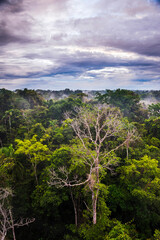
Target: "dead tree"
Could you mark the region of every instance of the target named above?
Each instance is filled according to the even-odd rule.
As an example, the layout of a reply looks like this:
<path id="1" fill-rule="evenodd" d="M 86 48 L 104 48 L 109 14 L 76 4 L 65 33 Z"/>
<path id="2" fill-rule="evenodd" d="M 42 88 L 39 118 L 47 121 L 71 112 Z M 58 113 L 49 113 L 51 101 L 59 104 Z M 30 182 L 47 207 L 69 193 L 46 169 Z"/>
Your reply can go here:
<path id="1" fill-rule="evenodd" d="M 64 167 L 59 170 L 64 173 L 60 176 L 52 169 L 51 176 L 51 184 L 58 185 L 62 187 L 66 186 L 71 187 L 87 184 L 91 192 L 92 198 L 92 204 L 93 224 L 97 224 L 97 204 L 100 188 L 100 179 L 101 169 L 108 169 L 112 171 L 113 167 L 116 163 L 116 158 L 113 157 L 113 153 L 121 147 L 125 145 L 128 146 L 129 142 L 133 140 L 135 133 L 135 129 L 132 129 L 132 131 L 128 131 L 124 122 L 122 116 L 120 112 L 117 108 L 111 108 L 107 105 L 100 105 L 91 109 L 85 108 L 78 109 L 76 117 L 73 119 L 70 118 L 70 114 L 68 112 L 66 115 L 68 122 L 71 126 L 80 142 L 77 148 L 73 149 L 73 154 L 77 154 L 78 158 L 83 160 L 83 162 L 86 166 L 86 180 L 82 181 L 76 178 L 71 181 L 69 179 L 69 173 Z M 116 139 L 121 136 L 123 140 L 113 147 L 110 147 L 109 140 Z"/>
<path id="2" fill-rule="evenodd" d="M 4 188 L 0 188 L 0 238 L 1 240 L 5 240 L 5 236 L 6 237 L 9 230 L 13 231 L 12 232 L 13 238 L 13 240 L 16 240 L 15 231 L 15 227 L 19 227 L 27 225 L 31 223 L 36 220 L 34 218 L 30 219 L 24 219 L 22 218 L 18 220 L 15 220 L 13 217 L 12 209 L 9 203 L 9 197 L 13 196 L 12 192 L 10 189 Z"/>

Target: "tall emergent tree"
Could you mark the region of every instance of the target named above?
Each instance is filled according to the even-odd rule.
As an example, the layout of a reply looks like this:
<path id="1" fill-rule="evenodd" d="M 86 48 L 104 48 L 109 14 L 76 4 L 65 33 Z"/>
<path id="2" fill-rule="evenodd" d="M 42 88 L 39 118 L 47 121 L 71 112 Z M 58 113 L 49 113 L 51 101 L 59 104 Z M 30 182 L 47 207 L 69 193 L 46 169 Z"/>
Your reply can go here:
<path id="1" fill-rule="evenodd" d="M 53 169 L 51 177 L 51 183 L 55 185 L 58 181 L 61 186 L 66 186 L 71 187 L 86 184 L 89 188 L 91 192 L 92 198 L 92 206 L 93 224 L 97 224 L 97 204 L 98 200 L 99 192 L 101 188 L 101 180 L 106 170 L 108 169 L 112 171 L 114 166 L 117 162 L 117 158 L 114 152 L 124 145 L 126 145 L 134 138 L 135 129 L 133 128 L 128 131 L 126 124 L 126 119 L 124 122 L 121 113 L 117 108 L 111 108 L 105 104 L 94 107 L 84 108 L 78 109 L 76 117 L 74 119 L 70 119 L 70 115 L 66 114 L 68 122 L 74 130 L 77 139 L 71 147 L 73 156 L 72 159 L 72 165 L 71 169 L 67 171 L 67 169 L 61 168 L 61 176 L 65 177 L 63 180 Z M 70 180 L 71 176 L 74 176 L 73 172 L 74 166 L 78 165 L 85 166 L 85 179 L 79 180 L 75 174 L 74 179 Z"/>

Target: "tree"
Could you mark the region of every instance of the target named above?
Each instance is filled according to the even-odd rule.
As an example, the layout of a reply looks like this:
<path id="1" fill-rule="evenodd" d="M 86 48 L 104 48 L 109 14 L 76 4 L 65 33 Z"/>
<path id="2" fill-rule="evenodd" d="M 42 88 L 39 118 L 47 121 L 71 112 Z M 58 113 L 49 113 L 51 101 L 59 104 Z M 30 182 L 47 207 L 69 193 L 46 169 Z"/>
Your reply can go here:
<path id="1" fill-rule="evenodd" d="M 160 212 L 159 208 L 160 202 L 160 171 L 159 164 L 158 160 L 149 157 L 146 155 L 138 160 L 133 159 L 126 161 L 126 165 L 119 168 L 119 175 L 120 177 L 117 186 L 114 185 L 110 186 L 110 193 L 112 196 L 110 199 L 111 210 L 115 211 L 117 211 L 116 214 L 123 221 L 129 221 L 134 220 L 136 227 L 141 234 L 146 234 L 146 238 L 151 236 L 152 232 L 159 226 L 160 222 Z"/>
<path id="2" fill-rule="evenodd" d="M 39 141 L 38 142 L 35 134 L 30 140 L 26 139 L 24 141 L 17 139 L 16 138 L 17 145 L 17 149 L 15 152 L 15 154 L 22 154 L 26 155 L 31 163 L 33 168 L 33 172 L 35 176 L 37 186 L 38 184 L 37 167 L 39 163 L 43 161 L 48 159 L 48 155 L 49 151 L 48 147 L 41 142 L 41 140 Z"/>
<path id="3" fill-rule="evenodd" d="M 25 98 L 23 99 L 27 100 L 30 105 L 30 108 L 34 108 L 36 106 L 40 106 L 44 104 L 44 98 L 34 90 L 31 90 L 26 88 L 23 90 L 16 90 L 17 95 L 20 95 L 18 96 Z"/>
<path id="4" fill-rule="evenodd" d="M 70 98 L 60 100 L 58 101 L 54 101 L 56 102 L 50 100 L 48 104 L 49 104 L 48 112 L 50 119 L 55 119 L 59 121 L 60 122 L 61 122 L 63 118 L 64 121 L 64 115 L 66 111 L 70 111 L 74 112 L 75 107 L 80 106 L 84 105 L 83 104 L 81 99 L 79 98 L 74 98 L 68 97 Z"/>
<path id="5" fill-rule="evenodd" d="M 149 115 L 152 116 L 156 117 L 160 117 L 160 103 L 156 103 L 158 104 L 153 104 L 149 105 L 148 109 L 149 111 Z"/>
<path id="6" fill-rule="evenodd" d="M 4 89 L 0 89 L 0 100 L 1 104 L 0 113 L 0 118 L 2 117 L 5 112 L 6 111 L 12 108 L 13 106 L 13 99 L 14 93 L 11 91 L 7 90 L 3 88 Z"/>
<path id="7" fill-rule="evenodd" d="M 50 167 L 48 168 L 51 169 L 52 169 L 52 173 L 53 181 L 50 182 L 52 182 L 51 185 L 55 185 L 60 188 L 64 182 L 65 185 L 65 179 L 63 183 L 61 181 L 64 177 L 68 177 L 69 174 L 73 176 L 70 178 L 73 179 L 74 177 L 74 170 L 73 172 L 72 170 L 72 157 L 71 150 L 69 146 L 64 146 L 60 148 L 55 150 L 52 155 L 51 160 L 52 162 Z M 77 227 L 78 223 L 78 210 L 76 198 L 74 195 L 74 193 L 73 188 L 69 187 L 69 191 L 73 206 L 74 210 L 75 218 L 75 224 Z M 55 180 L 59 179 L 59 181 L 54 181 L 55 175 L 57 179 Z M 68 183 L 70 182 L 69 178 L 68 179 Z M 66 168 L 62 167 L 65 166 Z"/>
<path id="8" fill-rule="evenodd" d="M 138 94 L 132 91 L 123 89 L 118 89 L 114 91 L 108 90 L 107 89 L 105 94 L 103 94 L 97 93 L 97 98 L 100 102 L 110 104 L 115 107 L 119 107 L 124 115 L 126 117 L 127 117 L 133 121 L 133 120 L 135 121 L 144 120 L 147 116 L 146 117 L 146 112 L 140 108 L 140 103 L 139 105 L 140 98 Z M 144 118 L 142 119 L 141 115 Z"/>
<path id="9" fill-rule="evenodd" d="M 12 230 L 13 240 L 16 240 L 15 231 L 15 227 L 18 227 L 28 225 L 28 224 L 33 222 L 36 219 L 21 219 L 17 221 L 14 220 L 13 216 L 12 209 L 9 203 L 9 197 L 11 197 L 13 195 L 11 189 L 4 188 L 0 188 L 0 234 L 1 240 L 4 240 L 6 236 L 8 231 L 11 230 Z"/>
<path id="10" fill-rule="evenodd" d="M 11 177 L 9 173 L 12 169 L 13 171 L 14 163 L 14 150 L 12 145 L 8 146 L 10 147 L 6 147 L 0 148 L 0 187 L 6 187 L 9 183 L 11 179 Z"/>
<path id="11" fill-rule="evenodd" d="M 61 186 L 66 186 L 70 187 L 83 185 L 86 184 L 89 188 L 91 192 L 92 198 L 92 206 L 93 224 L 97 224 L 97 204 L 99 193 L 101 186 L 101 180 L 103 176 L 106 169 L 113 171 L 113 167 L 117 162 L 117 158 L 114 152 L 122 146 L 129 143 L 132 139 L 134 135 L 135 131 L 133 128 L 132 132 L 125 131 L 125 128 L 121 113 L 117 108 L 111 108 L 106 105 L 100 105 L 92 108 L 84 108 L 78 109 L 76 117 L 71 120 L 69 114 L 66 114 L 69 123 L 73 129 L 75 133 L 78 140 L 76 144 L 71 147 L 73 154 L 73 165 L 81 165 L 85 166 L 86 172 L 86 179 L 83 181 L 79 180 L 75 177 L 73 181 L 70 181 L 69 172 L 65 168 L 61 168 L 61 172 L 65 179 L 58 176 L 54 170 L 52 172 L 51 182 L 55 185 L 58 181 Z M 123 141 L 119 142 L 118 139 L 121 134 L 126 137 Z"/>

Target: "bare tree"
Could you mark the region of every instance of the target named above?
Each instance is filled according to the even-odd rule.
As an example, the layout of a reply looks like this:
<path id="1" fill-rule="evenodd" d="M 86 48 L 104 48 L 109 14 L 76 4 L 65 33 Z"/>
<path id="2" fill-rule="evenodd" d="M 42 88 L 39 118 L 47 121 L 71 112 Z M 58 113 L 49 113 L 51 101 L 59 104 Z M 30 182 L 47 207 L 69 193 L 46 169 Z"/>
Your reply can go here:
<path id="1" fill-rule="evenodd" d="M 53 169 L 50 169 L 50 178 L 49 185 L 53 185 L 57 187 L 57 188 L 68 187 L 69 187 L 69 190 L 73 206 L 74 210 L 75 220 L 75 225 L 78 226 L 78 212 L 77 207 L 76 200 L 73 193 L 73 188 L 71 187 L 80 186 L 88 183 L 89 181 L 88 177 L 84 182 L 81 178 L 79 179 L 78 180 L 78 176 L 76 173 L 75 175 L 71 174 L 71 172 L 63 166 L 58 169 L 58 172 Z M 70 176 L 71 175 L 73 176 Z"/>
<path id="2" fill-rule="evenodd" d="M 29 218 L 25 219 L 22 218 L 16 221 L 14 220 L 13 216 L 12 209 L 9 203 L 9 197 L 13 196 L 12 192 L 10 189 L 4 188 L 0 188 L 0 239 L 3 240 L 4 240 L 7 235 L 8 231 L 11 230 L 12 230 L 13 240 L 16 240 L 15 231 L 15 227 L 19 227 L 27 225 L 35 220 L 34 218 L 30 219 Z"/>
<path id="3" fill-rule="evenodd" d="M 116 165 L 117 159 L 114 154 L 116 150 L 123 146 L 129 146 L 129 142 L 133 140 L 135 133 L 135 129 L 129 130 L 127 129 L 124 121 L 120 112 L 117 108 L 111 108 L 107 105 L 99 105 L 91 109 L 85 108 L 78 109 L 76 117 L 74 119 L 70 119 L 70 115 L 68 112 L 65 117 L 67 118 L 76 135 L 80 142 L 78 146 L 73 148 L 74 154 L 78 156 L 82 160 L 86 167 L 86 180 L 81 180 L 74 177 L 71 182 L 69 179 L 69 172 L 64 168 L 59 169 L 62 174 L 60 177 L 53 169 L 51 175 L 51 184 L 56 185 L 63 187 L 66 186 L 70 187 L 83 185 L 87 184 L 91 192 L 92 196 L 92 204 L 93 224 L 97 224 L 97 205 L 98 197 L 100 189 L 100 177 L 102 169 L 108 169 L 113 171 L 113 165 Z M 121 142 L 117 141 L 117 145 L 110 146 L 110 139 L 115 140 L 119 138 L 117 137 L 121 137 Z"/>

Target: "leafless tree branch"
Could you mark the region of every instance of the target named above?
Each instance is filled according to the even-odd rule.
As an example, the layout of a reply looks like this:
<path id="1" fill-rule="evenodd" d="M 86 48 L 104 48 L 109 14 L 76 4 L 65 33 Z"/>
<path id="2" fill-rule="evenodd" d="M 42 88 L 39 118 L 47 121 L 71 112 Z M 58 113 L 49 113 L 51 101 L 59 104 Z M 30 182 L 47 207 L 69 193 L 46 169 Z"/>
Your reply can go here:
<path id="1" fill-rule="evenodd" d="M 7 188 L 0 188 L 0 234 L 1 240 L 4 240 L 8 232 L 11 228 L 13 236 L 13 240 L 16 240 L 14 228 L 17 227 L 19 227 L 27 225 L 35 221 L 35 219 L 33 218 L 21 219 L 16 221 L 13 217 L 12 209 L 10 205 L 9 204 L 9 199 L 8 201 L 9 196 L 13 196 L 11 189 Z"/>

